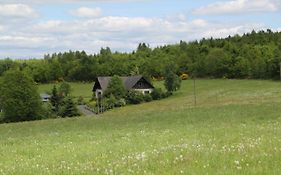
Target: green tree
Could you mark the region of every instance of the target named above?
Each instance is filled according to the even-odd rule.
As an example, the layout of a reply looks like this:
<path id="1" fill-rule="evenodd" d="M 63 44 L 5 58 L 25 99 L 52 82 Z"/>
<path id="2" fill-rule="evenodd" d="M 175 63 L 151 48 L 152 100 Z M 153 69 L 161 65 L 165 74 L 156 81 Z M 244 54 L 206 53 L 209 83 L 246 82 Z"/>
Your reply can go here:
<path id="1" fill-rule="evenodd" d="M 181 78 L 173 71 L 176 70 L 175 66 L 173 64 L 169 64 L 166 68 L 165 75 L 165 81 L 164 83 L 165 87 L 169 93 L 170 92 L 176 91 L 180 88 L 181 84 Z"/>
<path id="2" fill-rule="evenodd" d="M 51 95 L 50 101 L 53 107 L 54 112 L 58 112 L 59 110 L 59 108 L 61 104 L 62 100 L 62 95 L 61 97 L 56 87 L 56 85 L 54 85 L 52 90 Z"/>
<path id="3" fill-rule="evenodd" d="M 116 99 L 120 99 L 124 97 L 125 97 L 126 91 L 122 81 L 122 79 L 117 76 L 113 76 L 110 81 L 108 86 L 104 94 L 105 97 L 110 97 L 111 93 Z"/>
<path id="4" fill-rule="evenodd" d="M 31 78 L 23 72 L 18 70 L 10 70 L 5 73 L 1 80 L 0 85 L 0 105 L 2 108 L 4 114 L 4 118 L 3 118 L 5 122 L 12 122 L 27 121 L 34 120 L 42 118 L 42 106 L 39 95 L 36 88 L 35 84 Z"/>
<path id="5" fill-rule="evenodd" d="M 60 85 L 59 90 L 59 94 L 63 97 L 65 97 L 69 95 L 71 91 L 71 87 L 70 84 L 69 84 L 65 82 L 64 82 Z"/>
<path id="6" fill-rule="evenodd" d="M 215 48 L 217 49 L 212 49 L 209 53 L 206 58 L 206 68 L 208 75 L 213 76 L 217 78 L 221 78 L 228 75 L 228 70 L 230 66 L 229 65 L 230 59 L 223 49 L 221 49 Z"/>
<path id="7" fill-rule="evenodd" d="M 56 60 L 58 59 L 54 59 L 50 61 L 49 60 L 48 66 L 49 64 L 48 71 L 48 79 L 51 80 L 55 81 L 58 80 L 63 77 L 63 71 L 62 71 L 60 63 Z"/>
<path id="8" fill-rule="evenodd" d="M 61 106 L 60 107 L 58 115 L 62 117 L 70 117 L 79 116 L 78 109 L 77 111 L 76 105 L 73 100 L 70 96 L 66 96 L 68 97 L 65 97 L 63 101 Z"/>
<path id="9" fill-rule="evenodd" d="M 129 104 L 139 104 L 143 102 L 144 100 L 144 96 L 141 92 L 133 90 L 130 90 L 126 95 L 126 102 Z"/>

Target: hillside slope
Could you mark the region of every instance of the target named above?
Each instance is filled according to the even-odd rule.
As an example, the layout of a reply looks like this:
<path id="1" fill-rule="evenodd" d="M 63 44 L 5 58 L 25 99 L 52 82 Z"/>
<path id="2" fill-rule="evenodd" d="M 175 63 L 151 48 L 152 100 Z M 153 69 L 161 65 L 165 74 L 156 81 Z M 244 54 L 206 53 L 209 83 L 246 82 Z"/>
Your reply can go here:
<path id="1" fill-rule="evenodd" d="M 280 82 L 247 80 L 198 80 L 196 85 L 197 104 L 195 108 L 192 86 L 192 81 L 184 81 L 182 89 L 170 98 L 155 102 L 115 109 L 97 117 L 84 117 L 68 119 L 59 119 L 0 125 L 0 174 L 208 174 L 281 174 L 281 152 L 281 86 Z"/>

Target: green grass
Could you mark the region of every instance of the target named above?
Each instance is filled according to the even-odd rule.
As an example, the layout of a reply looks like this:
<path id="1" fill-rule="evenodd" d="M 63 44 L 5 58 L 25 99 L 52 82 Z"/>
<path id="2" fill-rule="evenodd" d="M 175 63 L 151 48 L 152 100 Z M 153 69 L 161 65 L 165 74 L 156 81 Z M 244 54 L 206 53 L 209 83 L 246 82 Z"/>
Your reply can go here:
<path id="1" fill-rule="evenodd" d="M 0 174 L 201 174 L 281 174 L 281 83 L 272 81 L 240 80 L 197 80 L 197 106 L 194 106 L 193 86 L 192 81 L 184 81 L 181 90 L 168 99 L 134 106 L 129 106 L 107 112 L 97 117 L 85 117 L 66 119 L 56 119 L 40 121 L 0 125 Z M 74 94 L 78 96 L 89 96 L 91 88 L 91 84 L 72 84 Z M 48 86 L 40 86 L 40 91 L 45 90 Z"/>
<path id="2" fill-rule="evenodd" d="M 94 83 L 69 83 L 71 87 L 71 93 L 74 98 L 77 98 L 81 96 L 86 100 L 90 100 L 92 97 L 92 90 Z M 60 83 L 56 83 L 58 84 L 43 84 L 38 86 L 39 93 L 51 93 L 53 86 L 56 85 L 57 89 L 60 85 Z"/>

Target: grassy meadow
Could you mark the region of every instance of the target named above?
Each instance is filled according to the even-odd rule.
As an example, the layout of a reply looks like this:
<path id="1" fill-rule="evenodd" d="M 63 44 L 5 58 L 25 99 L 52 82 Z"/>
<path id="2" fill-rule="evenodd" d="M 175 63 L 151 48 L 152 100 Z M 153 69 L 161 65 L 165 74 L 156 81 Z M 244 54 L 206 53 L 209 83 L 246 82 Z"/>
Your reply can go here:
<path id="1" fill-rule="evenodd" d="M 89 101 L 92 97 L 92 90 L 94 83 L 69 83 L 71 87 L 71 95 L 75 98 L 82 97 L 87 101 Z M 53 86 L 56 85 L 57 89 L 59 87 L 60 83 L 56 83 L 56 84 L 43 84 L 38 86 L 39 93 L 51 93 Z"/>
<path id="2" fill-rule="evenodd" d="M 242 80 L 196 80 L 196 95 L 197 105 L 194 104 L 193 81 L 189 80 L 182 83 L 182 88 L 171 97 L 158 101 L 115 109 L 98 116 L 63 119 L 56 119 L 0 125 L 0 174 L 141 174 L 213 174 L 217 175 L 232 174 L 281 174 L 281 83 L 276 81 Z M 84 84 L 72 83 L 73 96 L 82 96 L 86 99 L 91 97 L 92 84 Z M 51 89 L 53 85 L 40 85 L 39 91 L 43 92 Z M 159 81 L 156 86 L 162 86 Z"/>

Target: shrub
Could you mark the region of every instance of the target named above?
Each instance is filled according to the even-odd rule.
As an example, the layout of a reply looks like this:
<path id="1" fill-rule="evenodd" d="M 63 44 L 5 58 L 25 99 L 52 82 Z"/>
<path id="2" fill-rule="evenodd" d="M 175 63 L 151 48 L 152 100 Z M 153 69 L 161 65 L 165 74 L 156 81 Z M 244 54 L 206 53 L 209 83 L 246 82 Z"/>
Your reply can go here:
<path id="1" fill-rule="evenodd" d="M 181 79 L 182 80 L 187 80 L 189 77 L 189 75 L 185 73 L 183 73 L 183 75 L 182 73 L 180 77 Z"/>
<path id="2" fill-rule="evenodd" d="M 152 99 L 154 100 L 158 100 L 164 97 L 164 94 L 161 88 L 155 88 L 151 94 Z"/>
<path id="3" fill-rule="evenodd" d="M 98 103 L 97 102 L 95 107 L 94 107 L 96 111 L 103 112 L 114 108 L 115 107 L 120 107 L 125 105 L 126 104 L 124 99 L 119 99 L 119 100 L 114 97 L 116 96 L 110 95 L 110 97 L 104 98 Z M 92 105 L 91 106 L 92 108 Z"/>
<path id="4" fill-rule="evenodd" d="M 173 93 L 169 91 L 165 92 L 167 93 L 163 93 L 163 98 L 166 98 L 172 95 L 173 95 Z"/>
<path id="5" fill-rule="evenodd" d="M 87 103 L 87 107 L 88 106 L 91 108 L 95 108 L 97 105 L 96 101 L 91 101 Z"/>
<path id="6" fill-rule="evenodd" d="M 42 110 L 42 119 L 53 118 L 57 118 L 57 116 L 54 112 L 53 109 L 53 105 L 52 107 L 51 103 L 43 103 Z"/>
<path id="7" fill-rule="evenodd" d="M 111 94 L 110 97 L 105 99 L 105 107 L 106 105 L 108 109 L 110 109 L 114 108 L 118 100 L 115 98 L 116 97 Z"/>
<path id="8" fill-rule="evenodd" d="M 149 94 L 145 94 L 143 98 L 145 102 L 151 102 L 153 100 L 151 95 Z"/>
<path id="9" fill-rule="evenodd" d="M 78 105 L 84 105 L 85 103 L 84 98 L 81 96 L 79 96 L 77 102 Z"/>
<path id="10" fill-rule="evenodd" d="M 129 104 L 139 104 L 143 102 L 144 100 L 144 95 L 140 92 L 133 90 L 132 90 L 128 92 L 126 96 L 126 102 Z"/>
<path id="11" fill-rule="evenodd" d="M 115 106 L 117 107 L 121 107 L 126 105 L 126 100 L 123 98 L 122 98 L 116 102 Z"/>

